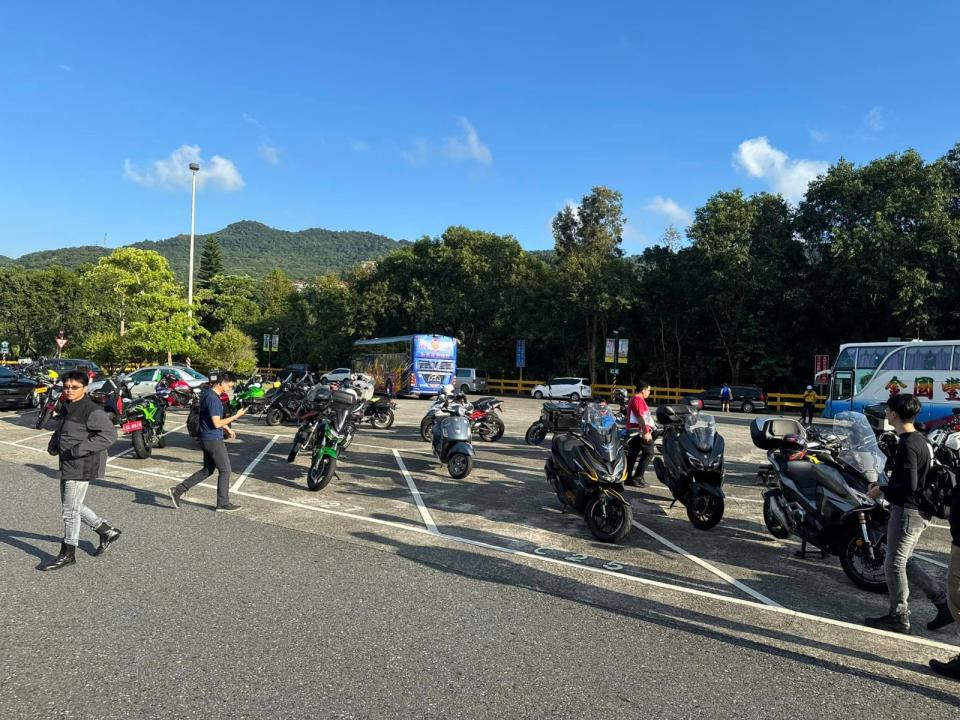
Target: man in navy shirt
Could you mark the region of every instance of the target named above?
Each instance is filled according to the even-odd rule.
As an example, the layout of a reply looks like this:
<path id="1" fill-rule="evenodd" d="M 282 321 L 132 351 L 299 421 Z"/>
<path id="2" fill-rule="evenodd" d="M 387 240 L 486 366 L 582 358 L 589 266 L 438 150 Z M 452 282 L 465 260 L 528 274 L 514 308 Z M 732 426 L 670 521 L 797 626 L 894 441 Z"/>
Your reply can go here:
<path id="1" fill-rule="evenodd" d="M 236 380 L 235 374 L 228 372 L 221 372 L 213 386 L 205 389 L 200 398 L 200 412 L 199 437 L 203 450 L 203 468 L 168 491 L 174 506 L 178 508 L 181 497 L 191 488 L 210 477 L 214 472 L 218 470 L 217 500 L 216 512 L 235 512 L 241 508 L 229 501 L 229 487 L 231 472 L 231 466 L 225 443 L 225 438 L 231 439 L 237 437 L 229 425 L 244 416 L 247 411 L 243 408 L 230 418 L 223 418 L 223 408 L 220 396 L 233 390 Z"/>

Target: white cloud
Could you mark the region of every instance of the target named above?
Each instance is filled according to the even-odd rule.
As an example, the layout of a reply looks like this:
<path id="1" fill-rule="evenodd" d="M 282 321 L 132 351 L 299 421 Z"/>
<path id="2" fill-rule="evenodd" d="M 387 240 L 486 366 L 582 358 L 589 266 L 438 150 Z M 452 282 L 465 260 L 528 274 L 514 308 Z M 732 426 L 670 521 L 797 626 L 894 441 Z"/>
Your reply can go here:
<path id="1" fill-rule="evenodd" d="M 770 145 L 767 137 L 761 136 L 741 142 L 734 156 L 734 165 L 745 171 L 749 176 L 765 180 L 775 192 L 780 194 L 789 201 L 796 202 L 802 198 L 810 182 L 828 169 L 829 163 L 823 161 L 791 159 L 786 153 Z"/>
<path id="2" fill-rule="evenodd" d="M 59 64 L 59 68 L 64 71 L 67 72 L 72 72 L 73 69 L 72 66 L 64 64 Z"/>
<path id="3" fill-rule="evenodd" d="M 676 201 L 669 197 L 665 198 L 658 195 L 647 205 L 647 209 L 668 219 L 671 223 L 684 226 L 689 225 L 692 221 L 692 217 L 691 213 L 680 206 Z"/>
<path id="4" fill-rule="evenodd" d="M 352 142 L 351 147 L 354 151 L 359 152 L 368 152 L 371 148 L 370 144 L 364 141 L 357 139 Z"/>
<path id="5" fill-rule="evenodd" d="M 829 140 L 827 133 L 821 131 L 814 128 L 808 128 L 808 134 L 811 140 L 816 143 L 821 144 L 825 143 Z"/>
<path id="6" fill-rule="evenodd" d="M 256 118 L 252 116 L 245 112 L 242 113 L 242 118 L 244 121 L 260 130 L 265 130 L 264 125 Z"/>
<path id="7" fill-rule="evenodd" d="M 278 165 L 280 162 L 280 149 L 266 142 L 261 142 L 258 148 L 258 153 L 263 160 L 269 164 L 274 165 Z"/>
<path id="8" fill-rule="evenodd" d="M 456 118 L 464 131 L 463 137 L 446 137 L 444 153 L 447 157 L 457 160 L 472 160 L 484 165 L 490 165 L 493 160 L 491 150 L 480 141 L 477 131 L 465 117 Z"/>
<path id="9" fill-rule="evenodd" d="M 885 127 L 885 114 L 881 106 L 875 106 L 867 112 L 864 118 L 864 121 L 869 130 L 876 132 L 882 131 Z"/>
<path id="10" fill-rule="evenodd" d="M 189 163 L 198 163 L 202 169 L 197 173 L 197 187 L 202 188 L 207 186 L 227 192 L 235 191 L 243 188 L 245 184 L 238 170 L 233 162 L 219 155 L 215 155 L 208 159 L 202 158 L 200 145 L 183 145 L 171 153 L 169 159 L 154 161 L 150 169 L 142 170 L 138 168 L 128 159 L 124 161 L 124 173 L 127 179 L 145 187 L 169 190 L 183 190 L 191 188 L 192 174 L 188 167 Z"/>
<path id="11" fill-rule="evenodd" d="M 426 161 L 428 148 L 428 144 L 426 140 L 422 139 L 415 139 L 412 143 L 412 148 L 401 152 L 403 159 L 411 165 L 421 165 Z"/>

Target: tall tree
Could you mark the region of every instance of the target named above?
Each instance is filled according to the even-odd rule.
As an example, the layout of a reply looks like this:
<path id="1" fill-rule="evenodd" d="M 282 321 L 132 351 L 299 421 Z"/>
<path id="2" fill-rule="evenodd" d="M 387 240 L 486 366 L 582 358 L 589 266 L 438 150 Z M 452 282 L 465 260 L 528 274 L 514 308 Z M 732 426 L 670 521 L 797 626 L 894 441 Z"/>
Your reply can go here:
<path id="1" fill-rule="evenodd" d="M 223 256 L 218 239 L 215 235 L 210 235 L 205 239 L 201 255 L 198 273 L 198 285 L 199 289 L 209 289 L 214 277 L 224 272 Z"/>

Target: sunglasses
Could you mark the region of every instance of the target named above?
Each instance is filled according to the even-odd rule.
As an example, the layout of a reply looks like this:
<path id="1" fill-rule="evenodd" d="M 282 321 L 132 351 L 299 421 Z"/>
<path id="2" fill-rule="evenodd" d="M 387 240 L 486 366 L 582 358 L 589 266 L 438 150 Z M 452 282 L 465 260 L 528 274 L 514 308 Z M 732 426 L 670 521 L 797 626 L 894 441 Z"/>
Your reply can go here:
<path id="1" fill-rule="evenodd" d="M 80 390 L 84 388 L 84 386 L 82 385 L 64 385 L 63 388 L 66 391 Z"/>

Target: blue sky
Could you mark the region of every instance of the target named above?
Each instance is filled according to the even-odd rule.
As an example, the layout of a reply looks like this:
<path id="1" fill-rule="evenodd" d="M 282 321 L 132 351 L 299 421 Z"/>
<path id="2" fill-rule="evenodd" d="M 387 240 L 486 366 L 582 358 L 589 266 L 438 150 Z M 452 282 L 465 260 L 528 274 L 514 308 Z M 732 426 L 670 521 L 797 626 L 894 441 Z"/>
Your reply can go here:
<path id="1" fill-rule="evenodd" d="M 38 249 L 106 241 L 111 246 L 189 232 L 189 179 L 184 165 L 198 156 L 204 168 L 198 200 L 197 232 L 211 232 L 240 219 L 255 219 L 279 228 L 363 229 L 409 240 L 457 224 L 515 235 L 526 248 L 550 247 L 549 220 L 562 206 L 600 183 L 621 190 L 629 223 L 624 246 L 632 253 L 657 240 L 670 221 L 682 228 L 692 211 L 716 190 L 742 187 L 749 192 L 771 189 L 796 198 L 809 178 L 841 155 L 859 163 L 913 146 L 930 161 L 960 141 L 960 99 L 956 38 L 960 9 L 956 2 L 737 2 L 482 2 L 253 3 L 231 2 L 5 3 L 0 12 L 0 254 L 15 256 Z"/>

